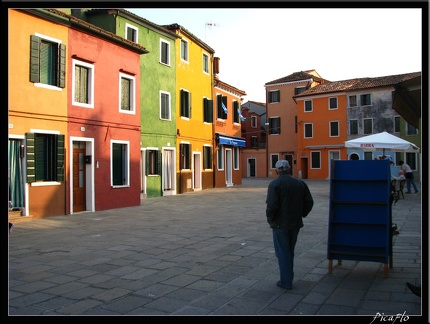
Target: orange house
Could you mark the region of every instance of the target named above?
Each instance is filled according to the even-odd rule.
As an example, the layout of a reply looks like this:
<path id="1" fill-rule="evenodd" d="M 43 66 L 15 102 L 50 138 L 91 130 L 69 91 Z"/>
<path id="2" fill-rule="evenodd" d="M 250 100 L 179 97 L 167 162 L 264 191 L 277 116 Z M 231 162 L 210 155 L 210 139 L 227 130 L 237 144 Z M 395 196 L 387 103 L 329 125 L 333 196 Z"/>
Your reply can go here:
<path id="1" fill-rule="evenodd" d="M 241 113 L 241 105 L 242 97 L 247 94 L 243 91 L 238 89 L 220 80 L 215 75 L 214 82 L 214 112 L 215 116 L 214 121 L 215 149 L 214 160 L 215 180 L 214 187 L 228 187 L 242 184 L 241 157 L 241 148 L 245 147 L 245 139 L 241 137 L 241 123 L 244 118 Z"/>
<path id="2" fill-rule="evenodd" d="M 8 106 L 9 146 L 8 151 L 9 171 L 9 199 L 12 209 L 21 210 L 22 215 L 37 218 L 66 214 L 65 194 L 66 190 L 65 173 L 68 165 L 64 155 L 68 151 L 67 136 L 67 75 L 66 55 L 68 47 L 68 27 L 60 23 L 47 10 L 37 9 L 8 9 Z"/>
<path id="3" fill-rule="evenodd" d="M 346 107 L 346 96 L 344 92 L 336 92 L 326 93 L 319 95 L 306 96 L 304 91 L 301 95 L 295 97 L 297 104 L 298 130 L 298 147 L 299 157 L 297 163 L 298 172 L 302 178 L 317 179 L 330 179 L 330 160 L 346 159 L 347 153 L 344 147 L 344 143 L 347 138 Z M 330 86 L 330 84 L 317 86 L 321 90 Z M 312 92 L 311 88 L 308 92 Z"/>
<path id="4" fill-rule="evenodd" d="M 301 159 L 302 153 L 298 149 L 298 117 L 296 111 L 296 103 L 292 97 L 315 86 L 325 82 L 315 70 L 304 71 L 296 72 L 285 77 L 265 83 L 266 93 L 267 123 L 267 155 L 268 177 L 276 177 L 275 166 L 276 162 L 283 159 L 288 160 L 291 166 L 291 174 L 296 177 L 304 176 L 298 171 L 301 171 L 297 164 L 298 160 Z"/>

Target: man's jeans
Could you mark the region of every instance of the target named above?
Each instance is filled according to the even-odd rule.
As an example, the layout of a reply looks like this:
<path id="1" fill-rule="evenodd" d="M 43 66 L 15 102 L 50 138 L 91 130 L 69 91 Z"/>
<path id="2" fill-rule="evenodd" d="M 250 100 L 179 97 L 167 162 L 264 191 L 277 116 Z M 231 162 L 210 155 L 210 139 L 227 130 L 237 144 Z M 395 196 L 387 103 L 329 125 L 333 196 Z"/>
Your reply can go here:
<path id="1" fill-rule="evenodd" d="M 281 286 L 291 290 L 294 276 L 293 268 L 294 258 L 294 251 L 300 229 L 290 230 L 285 230 L 277 228 L 273 228 L 273 238 L 275 253 L 278 259 L 280 274 Z"/>

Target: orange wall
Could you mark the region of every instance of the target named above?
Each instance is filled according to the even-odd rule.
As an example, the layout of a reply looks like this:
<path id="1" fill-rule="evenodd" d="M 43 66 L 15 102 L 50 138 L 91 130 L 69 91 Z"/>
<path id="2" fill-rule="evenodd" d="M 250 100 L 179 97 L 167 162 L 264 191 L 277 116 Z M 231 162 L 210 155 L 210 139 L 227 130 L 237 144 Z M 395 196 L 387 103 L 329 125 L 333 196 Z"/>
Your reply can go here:
<path id="1" fill-rule="evenodd" d="M 346 150 L 343 146 L 347 138 L 346 109 L 346 94 L 333 94 L 319 97 L 300 98 L 297 102 L 297 112 L 299 124 L 298 149 L 299 155 L 297 168 L 300 170 L 307 173 L 309 179 L 327 179 L 329 176 L 329 151 L 340 151 L 340 159 L 346 159 Z M 321 152 L 321 169 L 311 169 L 311 151 L 316 151 Z M 339 121 L 339 136 L 335 137 L 330 137 L 330 121 Z M 313 123 L 313 138 L 304 138 L 304 123 Z M 338 108 L 329 110 L 329 97 L 338 97 Z M 313 111 L 304 113 L 304 99 L 308 100 L 312 100 Z M 308 156 L 308 170 L 304 171 L 303 169 L 305 166 L 301 163 L 304 156 Z M 314 148 L 306 148 L 309 146 L 314 146 Z"/>
<path id="2" fill-rule="evenodd" d="M 65 88 L 46 88 L 37 86 L 29 80 L 30 70 L 30 35 L 40 34 L 60 41 L 68 47 L 68 29 L 62 26 L 13 9 L 8 9 L 8 90 L 8 111 L 9 137 L 24 137 L 25 133 L 34 130 L 42 130 L 67 135 L 67 80 Z M 42 186 L 26 185 L 28 190 L 26 194 L 28 201 L 28 214 L 35 218 L 65 214 L 65 183 L 59 184 L 47 184 Z M 68 145 L 66 140 L 64 152 L 68 153 Z M 65 171 L 69 166 L 65 162 Z"/>

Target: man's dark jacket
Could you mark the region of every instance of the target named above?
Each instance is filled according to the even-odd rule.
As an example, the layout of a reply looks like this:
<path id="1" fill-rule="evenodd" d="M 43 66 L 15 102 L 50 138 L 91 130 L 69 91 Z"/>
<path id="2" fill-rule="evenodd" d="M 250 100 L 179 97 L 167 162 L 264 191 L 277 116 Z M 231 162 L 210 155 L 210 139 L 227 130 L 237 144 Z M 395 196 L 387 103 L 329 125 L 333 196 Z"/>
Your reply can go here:
<path id="1" fill-rule="evenodd" d="M 302 218 L 306 217 L 313 208 L 314 201 L 310 191 L 306 183 L 299 179 L 294 178 L 288 174 L 283 173 L 269 184 L 266 202 L 266 213 L 267 221 L 271 228 L 280 228 L 289 230 L 303 227 L 303 223 Z"/>

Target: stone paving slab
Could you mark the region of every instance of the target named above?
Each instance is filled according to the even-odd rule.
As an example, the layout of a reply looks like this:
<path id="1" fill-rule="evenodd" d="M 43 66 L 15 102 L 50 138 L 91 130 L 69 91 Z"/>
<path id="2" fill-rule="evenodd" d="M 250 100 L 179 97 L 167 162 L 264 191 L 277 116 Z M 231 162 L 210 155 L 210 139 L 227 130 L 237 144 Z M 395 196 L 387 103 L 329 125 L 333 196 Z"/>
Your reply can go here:
<path id="1" fill-rule="evenodd" d="M 204 190 L 172 196 L 142 199 L 141 206 L 46 218 L 17 223 L 9 237 L 9 261 L 8 316 L 31 315 L 134 315 L 150 316 L 225 315 L 319 316 L 324 315 L 341 316 L 361 315 L 364 323 L 371 323 L 376 314 L 405 314 L 410 316 L 408 324 L 428 314 L 428 307 L 406 287 L 405 282 L 422 284 L 422 249 L 421 187 L 419 194 L 406 195 L 393 206 L 393 220 L 401 233 L 393 238 L 393 267 L 384 278 L 384 264 L 343 260 L 341 264 L 333 263 L 333 272 L 328 274 L 327 245 L 329 198 L 329 180 L 306 180 L 314 197 L 315 205 L 311 213 L 304 220 L 305 227 L 300 232 L 296 248 L 294 285 L 292 290 L 286 291 L 276 286 L 278 268 L 272 241 L 272 235 L 265 218 L 265 201 L 269 179 L 245 178 L 240 186 Z"/>

